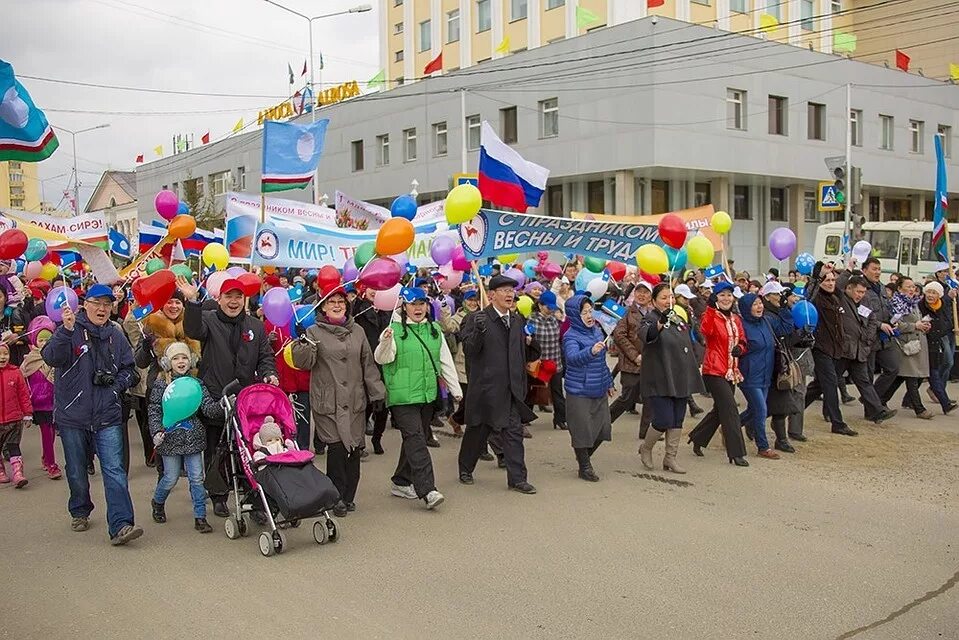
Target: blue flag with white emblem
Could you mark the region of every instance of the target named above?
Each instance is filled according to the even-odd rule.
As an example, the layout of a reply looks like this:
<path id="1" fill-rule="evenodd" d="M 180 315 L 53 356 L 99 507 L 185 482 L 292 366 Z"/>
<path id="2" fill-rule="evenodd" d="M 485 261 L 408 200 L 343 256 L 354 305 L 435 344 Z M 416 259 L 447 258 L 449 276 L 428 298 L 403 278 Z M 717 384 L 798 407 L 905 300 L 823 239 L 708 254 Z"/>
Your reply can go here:
<path id="1" fill-rule="evenodd" d="M 109 238 L 110 250 L 114 255 L 126 258 L 130 258 L 130 244 L 129 240 L 124 234 L 113 228 L 110 228 L 108 236 Z"/>
<path id="2" fill-rule="evenodd" d="M 28 92 L 16 78 L 12 65 L 0 59 L 0 161 L 11 160 L 25 162 L 39 162 L 49 157 L 58 148 L 59 142 L 43 112 L 37 108 Z"/>
<path id="3" fill-rule="evenodd" d="M 309 124 L 300 124 L 269 121 L 264 122 L 261 192 L 266 193 L 305 188 L 313 178 L 323 151 L 326 133 L 329 120 L 323 119 Z"/>

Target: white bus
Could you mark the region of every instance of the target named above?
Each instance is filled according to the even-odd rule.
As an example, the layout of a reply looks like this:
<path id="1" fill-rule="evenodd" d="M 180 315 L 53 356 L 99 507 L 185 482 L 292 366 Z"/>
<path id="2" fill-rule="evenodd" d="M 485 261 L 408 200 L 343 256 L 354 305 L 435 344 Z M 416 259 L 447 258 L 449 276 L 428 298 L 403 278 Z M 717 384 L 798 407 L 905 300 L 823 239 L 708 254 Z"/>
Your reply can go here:
<path id="1" fill-rule="evenodd" d="M 865 238 L 873 247 L 873 255 L 879 258 L 884 273 L 898 272 L 914 278 L 923 277 L 932 273 L 939 261 L 934 255 L 932 249 L 932 222 L 900 222 L 866 222 L 863 226 Z M 817 260 L 838 262 L 842 260 L 842 240 L 844 223 L 841 221 L 824 224 L 818 227 L 813 253 Z M 949 223 L 950 241 L 952 245 L 952 257 L 955 262 L 959 253 L 959 224 Z"/>

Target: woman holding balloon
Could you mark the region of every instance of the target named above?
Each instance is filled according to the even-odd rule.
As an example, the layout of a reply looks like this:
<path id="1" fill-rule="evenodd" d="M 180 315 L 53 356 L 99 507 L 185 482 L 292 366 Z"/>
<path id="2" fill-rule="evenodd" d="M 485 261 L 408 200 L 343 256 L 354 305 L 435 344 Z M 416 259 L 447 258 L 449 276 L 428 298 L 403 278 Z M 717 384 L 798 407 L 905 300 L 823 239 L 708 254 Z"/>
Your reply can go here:
<path id="1" fill-rule="evenodd" d="M 0 288 L 0 339 L 9 346 L 11 364 L 19 367 L 29 349 L 28 337 L 25 332 L 27 323 L 19 306 L 8 306 L 8 297 L 5 291 Z"/>

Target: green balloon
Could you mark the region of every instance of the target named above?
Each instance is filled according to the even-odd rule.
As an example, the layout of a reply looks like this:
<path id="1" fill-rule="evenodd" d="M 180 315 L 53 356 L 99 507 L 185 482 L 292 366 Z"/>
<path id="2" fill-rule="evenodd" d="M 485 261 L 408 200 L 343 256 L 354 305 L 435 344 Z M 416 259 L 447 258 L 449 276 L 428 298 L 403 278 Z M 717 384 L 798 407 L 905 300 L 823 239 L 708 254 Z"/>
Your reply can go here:
<path id="1" fill-rule="evenodd" d="M 169 430 L 180 422 L 194 415 L 200 407 L 202 396 L 201 385 L 197 379 L 189 376 L 184 376 L 174 380 L 164 391 L 162 398 L 162 423 L 165 429 Z"/>
<path id="2" fill-rule="evenodd" d="M 164 262 L 161 258 L 153 258 L 147 262 L 146 267 L 145 267 L 147 275 L 151 275 L 156 272 L 167 267 Z"/>
<path id="3" fill-rule="evenodd" d="M 606 266 L 608 261 L 606 259 L 587 256 L 584 260 L 584 265 L 587 270 L 596 273 L 601 273 Z"/>
<path id="4" fill-rule="evenodd" d="M 375 241 L 368 241 L 357 247 L 354 256 L 354 264 L 358 269 L 362 269 L 375 255 Z"/>
<path id="5" fill-rule="evenodd" d="M 181 276 L 189 280 L 193 278 L 193 272 L 188 265 L 182 263 L 172 266 L 170 270 L 177 276 Z"/>

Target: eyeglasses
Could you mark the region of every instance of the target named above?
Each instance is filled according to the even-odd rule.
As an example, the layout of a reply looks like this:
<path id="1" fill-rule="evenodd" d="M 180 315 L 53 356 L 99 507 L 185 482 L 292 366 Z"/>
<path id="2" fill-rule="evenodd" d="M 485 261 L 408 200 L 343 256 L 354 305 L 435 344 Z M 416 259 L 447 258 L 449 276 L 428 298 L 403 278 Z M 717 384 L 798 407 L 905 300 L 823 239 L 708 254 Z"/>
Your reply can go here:
<path id="1" fill-rule="evenodd" d="M 85 304 L 88 304 L 96 308 L 108 308 L 112 307 L 114 303 L 112 301 L 106 300 L 91 299 L 89 300 L 85 300 Z"/>
<path id="2" fill-rule="evenodd" d="M 346 301 L 338 299 L 334 300 L 329 300 L 324 303 L 327 305 L 333 306 L 332 305 L 344 306 L 346 305 Z"/>

